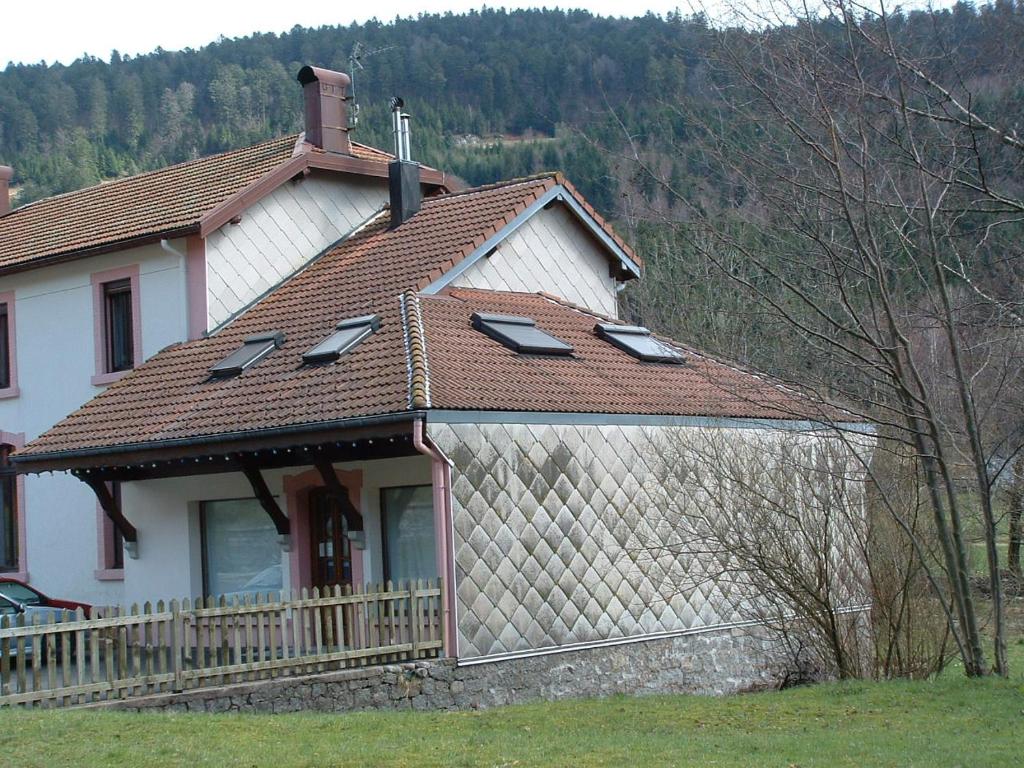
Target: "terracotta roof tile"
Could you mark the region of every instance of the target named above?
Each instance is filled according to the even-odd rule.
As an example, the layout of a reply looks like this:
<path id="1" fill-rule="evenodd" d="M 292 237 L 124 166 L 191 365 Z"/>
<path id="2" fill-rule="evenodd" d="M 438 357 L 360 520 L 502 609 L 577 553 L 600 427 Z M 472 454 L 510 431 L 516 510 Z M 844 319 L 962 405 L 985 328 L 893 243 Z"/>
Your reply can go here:
<path id="1" fill-rule="evenodd" d="M 293 134 L 235 150 L 104 183 L 91 187 L 37 201 L 17 209 L 0 218 L 0 271 L 26 266 L 37 260 L 110 245 L 142 237 L 185 231 L 196 227 L 202 216 L 275 168 L 291 159 L 299 136 Z M 391 155 L 353 142 L 353 156 L 366 160 L 387 163 Z"/>
<path id="2" fill-rule="evenodd" d="M 29 454 L 187 438 L 330 421 L 350 417 L 408 410 L 409 381 L 400 296 L 407 289 L 428 284 L 440 266 L 471 252 L 475 235 L 506 211 L 526 209 L 535 189 L 552 183 L 551 177 L 490 188 L 471 194 L 452 194 L 426 199 L 420 212 L 394 230 L 388 230 L 389 218 L 385 211 L 344 242 L 320 257 L 213 337 L 181 344 L 161 352 L 37 439 L 24 452 Z M 328 335 L 339 320 L 373 312 L 381 316 L 381 329 L 334 365 L 302 366 L 301 354 Z M 238 347 L 246 335 L 279 329 L 287 335 L 283 346 L 235 378 L 210 382 L 208 368 Z"/>
<path id="3" fill-rule="evenodd" d="M 419 298 L 425 332 L 432 408 L 446 409 L 497 410 L 790 419 L 822 417 L 821 409 L 806 397 L 767 378 L 715 360 L 686 345 L 659 336 L 684 354 L 684 365 L 643 362 L 598 337 L 593 330 L 598 322 L 610 322 L 607 318 L 543 294 L 528 294 L 457 288 L 440 295 Z M 539 328 L 574 346 L 573 356 L 521 355 L 472 328 L 471 317 L 474 312 L 533 317 Z"/>
<path id="4" fill-rule="evenodd" d="M 685 366 L 643 363 L 593 335 L 599 316 L 544 295 L 451 289 L 438 296 L 415 295 L 438 274 L 471 253 L 494 223 L 516 216 L 559 180 L 550 175 L 425 199 L 421 211 L 393 231 L 386 211 L 374 217 L 346 241 L 328 251 L 211 338 L 184 343 L 161 352 L 20 451 L 22 457 L 103 448 L 124 449 L 170 440 L 185 440 L 333 422 L 343 419 L 426 408 L 658 414 L 736 417 L 789 418 L 811 416 L 811 404 L 796 392 L 677 344 L 686 354 Z M 470 327 L 473 311 L 526 315 L 576 348 L 572 358 L 518 355 Z M 302 364 L 302 354 L 328 335 L 339 320 L 373 312 L 381 317 L 381 329 L 335 363 L 315 366 Z M 284 345 L 236 377 L 211 381 L 208 368 L 239 347 L 244 337 L 269 330 L 286 334 Z"/>

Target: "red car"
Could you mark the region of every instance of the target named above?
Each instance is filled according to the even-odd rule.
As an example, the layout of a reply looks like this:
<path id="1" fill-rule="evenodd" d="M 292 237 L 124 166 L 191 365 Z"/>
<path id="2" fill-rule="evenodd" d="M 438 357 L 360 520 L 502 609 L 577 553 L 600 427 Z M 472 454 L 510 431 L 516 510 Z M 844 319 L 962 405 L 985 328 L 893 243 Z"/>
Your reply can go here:
<path id="1" fill-rule="evenodd" d="M 47 615 L 50 619 L 62 609 L 73 611 L 81 607 L 86 617 L 90 617 L 91 605 L 75 601 L 68 601 L 51 598 L 38 590 L 19 580 L 13 578 L 0 576 L 0 615 L 9 615 L 26 614 L 27 619 L 37 613 Z"/>

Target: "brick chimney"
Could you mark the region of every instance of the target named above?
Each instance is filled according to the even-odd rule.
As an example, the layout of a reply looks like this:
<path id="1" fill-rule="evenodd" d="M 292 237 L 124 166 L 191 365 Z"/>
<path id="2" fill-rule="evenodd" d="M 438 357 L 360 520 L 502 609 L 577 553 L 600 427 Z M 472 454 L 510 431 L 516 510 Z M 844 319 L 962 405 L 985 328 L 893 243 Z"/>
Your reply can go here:
<path id="1" fill-rule="evenodd" d="M 7 214 L 10 210 L 10 201 L 9 182 L 13 175 L 13 171 L 12 167 L 0 165 L 0 216 Z"/>
<path id="2" fill-rule="evenodd" d="M 347 74 L 305 65 L 296 76 L 303 87 L 304 95 L 305 141 L 326 151 L 351 155 L 351 147 L 348 134 L 349 128 L 347 99 L 351 80 Z"/>

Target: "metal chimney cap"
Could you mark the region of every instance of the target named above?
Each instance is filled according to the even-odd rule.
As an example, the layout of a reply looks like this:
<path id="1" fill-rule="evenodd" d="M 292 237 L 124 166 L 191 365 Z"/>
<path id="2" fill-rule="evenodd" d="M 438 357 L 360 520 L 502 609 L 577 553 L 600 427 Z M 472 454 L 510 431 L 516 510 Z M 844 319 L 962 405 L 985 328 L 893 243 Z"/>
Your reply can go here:
<path id="1" fill-rule="evenodd" d="M 351 79 L 347 74 L 327 69 L 306 65 L 301 68 L 297 75 L 297 79 L 303 86 L 318 81 L 346 88 L 351 84 Z"/>
<path id="2" fill-rule="evenodd" d="M 393 96 L 390 100 L 390 109 L 395 110 L 402 109 L 404 106 L 404 101 L 401 97 L 397 96 Z"/>

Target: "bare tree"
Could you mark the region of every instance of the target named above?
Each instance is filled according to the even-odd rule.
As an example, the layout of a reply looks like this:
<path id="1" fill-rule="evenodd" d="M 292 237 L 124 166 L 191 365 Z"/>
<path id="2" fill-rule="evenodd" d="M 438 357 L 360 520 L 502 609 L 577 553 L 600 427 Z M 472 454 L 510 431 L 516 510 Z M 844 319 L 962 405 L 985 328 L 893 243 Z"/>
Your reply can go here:
<path id="1" fill-rule="evenodd" d="M 920 557 L 968 676 L 992 671 L 984 646 L 984 609 L 971 591 L 970 537 L 975 525 L 984 543 L 992 626 L 994 671 L 1007 675 L 1005 616 L 997 545 L 994 476 L 1021 452 L 1024 424 L 1024 322 L 1021 301 L 1022 249 L 1024 142 L 1011 124 L 979 107 L 972 80 L 941 38 L 899 44 L 893 27 L 901 21 L 884 7 L 830 0 L 818 11 L 785 3 L 761 5 L 737 26 L 719 28 L 713 85 L 729 108 L 716 116 L 688 114 L 684 95 L 665 104 L 700 133 L 702 150 L 742 203 L 733 211 L 709 210 L 646 162 L 644 150 L 635 146 L 632 162 L 659 180 L 661 192 L 676 197 L 687 215 L 676 236 L 743 287 L 760 308 L 787 324 L 787 344 L 801 344 L 805 370 L 779 371 L 825 401 L 840 401 L 908 457 L 931 515 L 927 535 L 888 489 L 883 504 L 920 554 L 937 541 L 939 560 Z M 821 417 L 842 435 L 843 426 Z"/>

